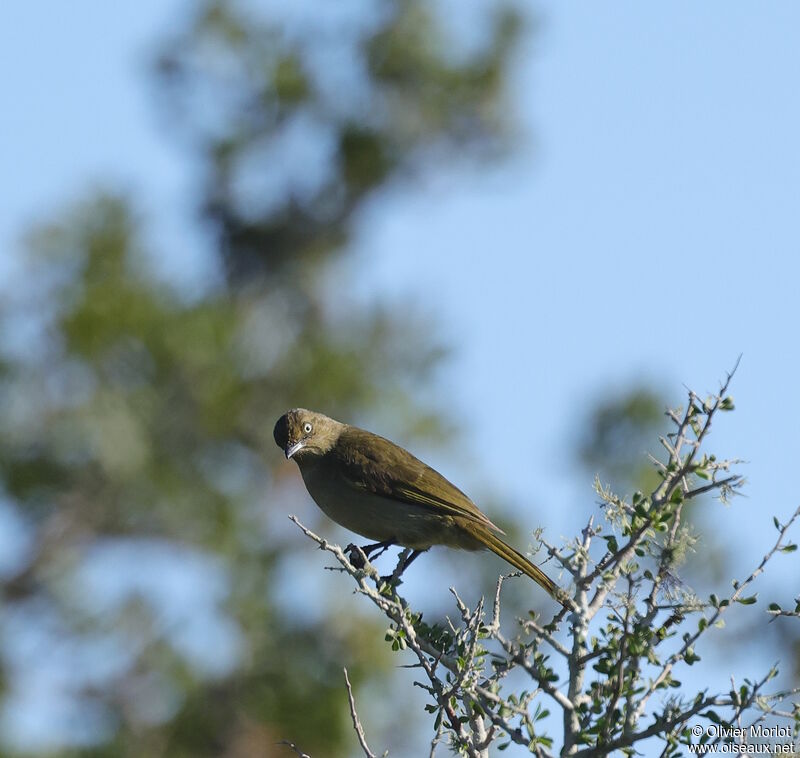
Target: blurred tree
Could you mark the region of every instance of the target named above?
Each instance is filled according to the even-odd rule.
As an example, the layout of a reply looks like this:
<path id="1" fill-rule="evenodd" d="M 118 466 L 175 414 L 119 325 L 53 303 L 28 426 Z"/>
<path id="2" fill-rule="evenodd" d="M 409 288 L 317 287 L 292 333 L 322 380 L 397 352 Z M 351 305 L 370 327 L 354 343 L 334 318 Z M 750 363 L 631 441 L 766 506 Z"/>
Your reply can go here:
<path id="1" fill-rule="evenodd" d="M 493 6 L 482 44 L 461 51 L 423 3 L 382 0 L 358 11 L 331 3 L 277 20 L 250 3 L 201 2 L 158 61 L 159 91 L 179 143 L 189 145 L 201 164 L 203 225 L 222 274 L 199 293 L 155 276 L 148 262 L 171 253 L 150 247 L 134 202 L 113 192 L 99 193 L 31 233 L 20 259 L 20 273 L 0 304 L 0 516 L 14 548 L 0 567 L 2 598 L 2 735 L 8 747 L 98 755 L 241 756 L 285 753 L 275 743 L 288 738 L 318 756 L 344 754 L 351 742 L 339 665 L 354 659 L 351 676 L 356 683 L 377 672 L 373 630 L 340 604 L 319 603 L 319 617 L 297 619 L 291 603 L 278 598 L 276 573 L 295 581 L 283 521 L 293 493 L 281 482 L 270 435 L 273 421 L 287 407 L 303 404 L 349 418 L 380 406 L 393 408 L 409 430 L 435 431 L 443 419 L 412 400 L 412 391 L 428 378 L 443 353 L 413 314 L 357 306 L 330 284 L 331 264 L 345 252 L 359 211 L 379 190 L 457 156 L 496 158 L 505 146 L 503 83 L 518 19 L 505 8 Z"/>
<path id="2" fill-rule="evenodd" d="M 654 454 L 658 452 L 651 449 L 655 434 L 665 428 L 665 409 L 668 404 L 665 396 L 652 387 L 644 385 L 638 385 L 615 395 L 609 394 L 597 400 L 581 421 L 580 434 L 576 447 L 579 461 L 589 473 L 596 474 L 615 489 L 635 489 L 646 491 L 654 486 L 658 478 L 653 465 L 649 463 L 643 453 L 648 452 Z"/>

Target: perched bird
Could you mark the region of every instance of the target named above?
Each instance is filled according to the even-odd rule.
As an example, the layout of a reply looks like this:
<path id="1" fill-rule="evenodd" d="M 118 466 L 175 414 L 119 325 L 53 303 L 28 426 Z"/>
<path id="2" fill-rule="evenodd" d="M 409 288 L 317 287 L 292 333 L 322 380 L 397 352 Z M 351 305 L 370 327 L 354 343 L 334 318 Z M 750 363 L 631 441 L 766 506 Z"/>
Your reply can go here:
<path id="1" fill-rule="evenodd" d="M 375 434 L 337 421 L 319 413 L 298 408 L 289 411 L 277 420 L 273 433 L 276 444 L 298 465 L 308 492 L 323 512 L 340 525 L 378 543 L 367 547 L 364 551 L 396 545 L 414 549 L 406 565 L 434 544 L 469 550 L 489 549 L 540 584 L 550 595 L 560 601 L 561 591 L 543 571 L 496 535 L 504 533 L 489 520 L 465 494 L 436 471 L 396 444 Z"/>

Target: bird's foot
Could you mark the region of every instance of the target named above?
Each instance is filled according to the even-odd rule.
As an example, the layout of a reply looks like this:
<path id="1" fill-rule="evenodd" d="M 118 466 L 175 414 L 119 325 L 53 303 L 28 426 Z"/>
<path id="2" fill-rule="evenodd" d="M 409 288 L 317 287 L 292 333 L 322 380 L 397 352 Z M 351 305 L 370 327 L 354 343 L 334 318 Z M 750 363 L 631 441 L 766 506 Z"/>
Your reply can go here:
<path id="1" fill-rule="evenodd" d="M 350 542 L 345 548 L 345 551 L 351 564 L 357 569 L 360 570 L 364 568 L 369 558 L 367 552 L 362 548 Z"/>
<path id="2" fill-rule="evenodd" d="M 345 549 L 349 560 L 358 569 L 362 569 L 367 561 L 371 561 L 378 557 L 390 547 L 396 544 L 394 540 L 387 540 L 381 542 L 369 544 L 362 546 L 357 546 L 353 543 L 348 544 Z"/>

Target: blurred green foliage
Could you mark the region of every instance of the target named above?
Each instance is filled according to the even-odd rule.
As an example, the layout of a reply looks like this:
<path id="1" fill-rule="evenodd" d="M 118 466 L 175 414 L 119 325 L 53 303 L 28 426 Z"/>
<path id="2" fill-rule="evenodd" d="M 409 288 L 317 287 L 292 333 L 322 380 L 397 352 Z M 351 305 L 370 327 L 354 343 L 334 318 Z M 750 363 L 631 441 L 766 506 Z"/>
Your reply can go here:
<path id="1" fill-rule="evenodd" d="M 591 406 L 585 418 L 581 419 L 581 433 L 577 443 L 578 458 L 589 474 L 598 475 L 604 483 L 610 483 L 614 491 L 651 491 L 659 480 L 654 466 L 646 458 L 646 452 L 660 457 L 662 451 L 652 449 L 653 440 L 666 429 L 665 413 L 668 403 L 664 395 L 651 386 L 639 383 L 620 393 L 604 395 Z"/>
<path id="2" fill-rule="evenodd" d="M 390 407 L 406 430 L 436 431 L 447 420 L 412 399 L 438 365 L 443 349 L 413 313 L 356 304 L 330 278 L 331 266 L 346 250 L 364 202 L 392 183 L 408 182 L 455 156 L 492 159 L 506 148 L 504 81 L 518 19 L 505 8 L 494 7 L 483 43 L 467 53 L 454 49 L 441 21 L 422 3 L 382 0 L 366 12 L 314 24 L 280 22 L 247 3 L 209 2 L 194 5 L 183 27 L 164 47 L 156 68 L 157 92 L 174 139 L 200 164 L 200 227 L 221 273 L 197 292 L 153 273 L 152 260 L 174 254 L 152 242 L 134 199 L 112 191 L 93 194 L 29 234 L 14 284 L 4 288 L 0 314 L 0 483 L 5 520 L 16 525 L 20 553 L 1 572 L 3 736 L 9 753 L 28 745 L 34 752 L 104 756 L 285 755 L 278 742 L 288 738 L 318 756 L 348 754 L 353 743 L 339 667 L 346 660 L 355 685 L 381 675 L 380 634 L 346 605 L 320 603 L 310 618 L 279 597 L 278 577 L 293 582 L 293 549 L 310 550 L 282 525 L 296 490 L 270 437 L 273 420 L 288 407 L 304 404 L 347 419 Z M 44 734 L 16 733 L 24 708 L 59 714 Z"/>

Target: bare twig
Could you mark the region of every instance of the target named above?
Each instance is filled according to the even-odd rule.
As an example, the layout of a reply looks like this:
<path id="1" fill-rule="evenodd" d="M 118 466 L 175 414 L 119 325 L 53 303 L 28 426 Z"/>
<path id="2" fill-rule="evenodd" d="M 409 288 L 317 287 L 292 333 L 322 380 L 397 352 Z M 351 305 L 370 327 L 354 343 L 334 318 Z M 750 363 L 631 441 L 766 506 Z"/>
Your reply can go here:
<path id="1" fill-rule="evenodd" d="M 742 477 L 738 475 L 733 475 L 722 480 L 713 481 L 706 485 L 689 490 L 684 494 L 684 499 L 688 500 L 710 491 L 715 490 L 723 490 L 727 487 L 735 485 L 742 481 Z"/>
<path id="2" fill-rule="evenodd" d="M 367 758 L 376 758 L 375 754 L 371 751 L 367 744 L 365 734 L 357 713 L 351 684 L 349 678 L 347 668 L 344 666 L 343 671 L 348 697 L 349 707 L 354 729 L 355 729 L 359 742 L 364 753 Z"/>
<path id="3" fill-rule="evenodd" d="M 281 745 L 285 745 L 301 758 L 311 758 L 311 756 L 306 753 L 299 748 L 296 744 L 287 740 L 283 740 L 276 743 L 276 744 Z"/>

